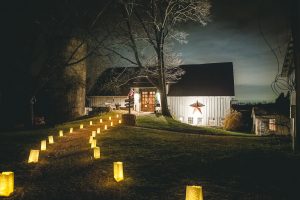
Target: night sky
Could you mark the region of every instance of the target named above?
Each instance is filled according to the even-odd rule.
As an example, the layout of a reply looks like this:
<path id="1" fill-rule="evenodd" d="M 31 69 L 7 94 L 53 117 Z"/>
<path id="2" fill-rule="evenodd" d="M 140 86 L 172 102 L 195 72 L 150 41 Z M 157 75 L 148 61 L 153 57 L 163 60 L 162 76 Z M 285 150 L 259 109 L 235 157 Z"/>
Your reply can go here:
<path id="1" fill-rule="evenodd" d="M 190 23 L 181 25 L 181 29 L 189 34 L 187 44 L 179 44 L 175 46 L 176 51 L 181 53 L 184 64 L 195 64 L 219 62 L 233 62 L 234 64 L 236 99 L 244 101 L 273 101 L 277 96 L 273 93 L 270 85 L 278 72 L 278 65 L 274 56 L 264 40 L 259 29 L 259 23 L 261 24 L 262 30 L 268 41 L 276 51 L 280 61 L 279 65 L 281 68 L 284 57 L 287 43 L 289 39 L 289 28 L 286 0 L 213 0 L 212 9 L 212 20 L 207 26 L 203 27 L 199 24 Z M 10 66 L 19 47 L 13 45 L 19 45 L 22 38 L 18 36 L 15 37 L 16 33 L 25 28 L 22 22 L 23 15 L 30 15 L 30 8 L 23 8 L 23 6 L 16 6 L 18 1 L 12 2 L 6 10 L 7 25 L 7 36 L 12 38 L 7 40 L 7 53 L 12 54 L 7 57 Z M 17 26 L 22 28 L 12 28 Z M 14 3 L 16 8 L 12 7 Z"/>
<path id="2" fill-rule="evenodd" d="M 182 27 L 183 30 L 189 33 L 188 44 L 177 46 L 178 51 L 182 53 L 182 58 L 185 64 L 199 63 L 228 62 L 234 62 L 236 99 L 243 101 L 273 101 L 276 97 L 270 86 L 278 71 L 278 65 L 276 60 L 263 38 L 259 28 L 259 22 L 261 25 L 263 33 L 268 41 L 276 51 L 279 58 L 281 68 L 284 57 L 287 43 L 289 39 L 289 31 L 287 8 L 286 1 L 274 0 L 214 0 L 212 8 L 212 20 L 206 27 L 202 27 L 198 24 L 189 24 Z"/>

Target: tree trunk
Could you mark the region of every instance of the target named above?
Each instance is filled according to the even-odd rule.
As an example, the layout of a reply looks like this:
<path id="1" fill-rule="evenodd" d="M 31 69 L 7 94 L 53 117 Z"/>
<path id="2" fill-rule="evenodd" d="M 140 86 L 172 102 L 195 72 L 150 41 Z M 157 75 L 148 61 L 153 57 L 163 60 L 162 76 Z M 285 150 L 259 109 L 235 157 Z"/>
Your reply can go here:
<path id="1" fill-rule="evenodd" d="M 160 85 L 161 101 L 161 107 L 162 115 L 165 116 L 171 117 L 171 114 L 168 107 L 167 96 L 166 86 L 165 71 L 164 61 L 163 48 L 163 42 L 161 39 L 161 43 L 158 46 L 158 59 L 160 70 L 160 74 L 159 72 L 160 78 Z M 163 40 L 162 36 L 161 34 L 161 37 Z"/>

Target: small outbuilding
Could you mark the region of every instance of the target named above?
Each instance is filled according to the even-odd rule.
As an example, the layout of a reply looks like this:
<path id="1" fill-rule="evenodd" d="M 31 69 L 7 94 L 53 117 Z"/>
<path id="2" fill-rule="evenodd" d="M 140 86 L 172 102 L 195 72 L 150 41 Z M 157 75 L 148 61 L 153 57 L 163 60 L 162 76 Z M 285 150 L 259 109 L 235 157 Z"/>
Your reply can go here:
<path id="1" fill-rule="evenodd" d="M 265 135 L 272 135 L 270 134 L 279 135 L 289 135 L 290 133 L 290 121 L 288 117 L 284 115 L 279 113 L 274 107 L 264 107 L 266 108 L 258 107 L 253 107 L 251 116 L 253 120 L 253 123 L 252 130 L 255 134 L 260 136 Z"/>

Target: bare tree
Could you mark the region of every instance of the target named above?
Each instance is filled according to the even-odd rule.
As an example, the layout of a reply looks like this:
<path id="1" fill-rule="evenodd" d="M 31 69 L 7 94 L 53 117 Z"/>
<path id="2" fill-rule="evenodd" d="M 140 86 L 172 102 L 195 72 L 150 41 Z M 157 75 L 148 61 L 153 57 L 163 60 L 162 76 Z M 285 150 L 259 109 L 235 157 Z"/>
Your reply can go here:
<path id="1" fill-rule="evenodd" d="M 178 57 L 174 59 L 174 54 L 167 48 L 171 41 L 176 40 L 180 42 L 185 42 L 187 34 L 176 29 L 180 23 L 191 21 L 206 25 L 210 18 L 210 12 L 211 4 L 209 0 L 123 0 L 120 4 L 122 13 L 123 23 L 120 30 L 125 32 L 122 39 L 120 36 L 118 46 L 127 44 L 128 50 L 132 52 L 133 56 L 126 56 L 116 49 L 108 48 L 108 50 L 119 56 L 119 57 L 140 68 L 143 75 L 150 80 L 156 79 L 154 82 L 161 94 L 161 102 L 162 114 L 165 116 L 171 116 L 167 105 L 166 82 L 172 80 L 178 79 L 183 73 L 178 66 L 180 62 L 175 64 L 168 61 L 176 60 L 179 61 Z"/>

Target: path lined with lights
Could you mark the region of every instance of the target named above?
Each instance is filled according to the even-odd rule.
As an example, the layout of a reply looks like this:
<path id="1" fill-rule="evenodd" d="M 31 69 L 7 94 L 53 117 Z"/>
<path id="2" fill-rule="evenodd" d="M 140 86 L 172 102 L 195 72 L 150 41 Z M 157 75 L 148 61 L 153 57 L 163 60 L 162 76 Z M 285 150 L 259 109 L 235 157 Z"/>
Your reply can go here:
<path id="1" fill-rule="evenodd" d="M 99 118 L 95 121 L 91 121 L 87 124 L 81 124 L 77 127 L 72 127 L 67 130 L 59 130 L 57 134 L 50 135 L 40 143 L 40 149 L 31 149 L 28 159 L 28 163 L 32 169 L 31 176 L 35 183 L 43 185 L 43 177 L 52 177 L 54 182 L 48 184 L 55 188 L 55 191 L 65 187 L 68 182 L 68 179 L 73 178 L 74 172 L 81 176 L 86 175 L 81 171 L 93 167 L 96 161 L 101 160 L 101 143 L 99 143 L 101 135 L 105 134 L 109 134 L 111 127 L 121 124 L 121 118 L 119 114 L 114 115 L 107 118 Z M 8 197 L 14 193 L 14 172 L 3 172 L 0 176 L 0 196 L 4 196 Z M 114 161 L 108 169 L 107 166 L 101 166 L 103 171 L 112 171 L 105 174 L 113 174 L 114 180 L 119 182 L 124 180 L 123 166 L 123 162 L 119 161 Z M 202 190 L 202 186 L 187 186 L 186 191 L 186 200 L 203 200 Z M 34 192 L 29 189 L 28 193 L 34 197 Z M 70 187 L 76 188 L 76 185 L 70 185 Z M 61 180 L 58 182 L 55 180 Z"/>

